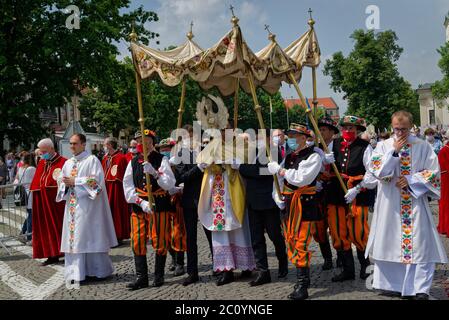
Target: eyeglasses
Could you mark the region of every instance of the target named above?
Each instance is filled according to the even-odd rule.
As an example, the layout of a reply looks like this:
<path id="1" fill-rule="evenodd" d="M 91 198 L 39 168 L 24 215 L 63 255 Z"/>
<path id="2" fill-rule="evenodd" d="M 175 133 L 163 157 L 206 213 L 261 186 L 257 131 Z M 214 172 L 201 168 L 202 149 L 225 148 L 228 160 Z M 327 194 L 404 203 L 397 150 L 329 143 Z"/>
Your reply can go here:
<path id="1" fill-rule="evenodd" d="M 396 133 L 400 133 L 398 132 L 404 133 L 409 131 L 411 129 L 407 128 L 393 128 L 393 131 Z"/>

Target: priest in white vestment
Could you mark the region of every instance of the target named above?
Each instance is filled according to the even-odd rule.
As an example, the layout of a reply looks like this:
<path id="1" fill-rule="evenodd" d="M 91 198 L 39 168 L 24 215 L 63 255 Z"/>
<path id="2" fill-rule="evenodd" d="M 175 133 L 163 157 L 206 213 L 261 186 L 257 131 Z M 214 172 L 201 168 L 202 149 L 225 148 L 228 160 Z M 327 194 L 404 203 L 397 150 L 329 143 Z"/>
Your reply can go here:
<path id="1" fill-rule="evenodd" d="M 399 111 L 392 115 L 392 127 L 395 133 L 391 138 L 379 143 L 373 154 L 369 170 L 379 181 L 377 199 L 368 242 L 366 250 L 366 255 L 370 254 L 374 261 L 373 288 L 388 291 L 394 295 L 411 296 L 417 299 L 428 299 L 436 263 L 448 263 L 447 256 L 436 229 L 428 198 L 438 199 L 440 195 L 440 170 L 437 157 L 432 148 L 427 142 L 409 134 L 412 123 L 412 116 L 408 112 Z"/>
<path id="2" fill-rule="evenodd" d="M 75 134 L 70 139 L 70 148 L 74 156 L 66 161 L 58 177 L 58 191 L 56 201 L 66 201 L 61 244 L 61 252 L 65 252 L 65 279 L 76 281 L 95 280 L 107 278 L 113 273 L 114 269 L 109 254 L 110 248 L 117 245 L 117 241 L 104 181 L 104 175 L 100 161 L 94 156 L 85 151 L 86 139 L 83 134 Z"/>

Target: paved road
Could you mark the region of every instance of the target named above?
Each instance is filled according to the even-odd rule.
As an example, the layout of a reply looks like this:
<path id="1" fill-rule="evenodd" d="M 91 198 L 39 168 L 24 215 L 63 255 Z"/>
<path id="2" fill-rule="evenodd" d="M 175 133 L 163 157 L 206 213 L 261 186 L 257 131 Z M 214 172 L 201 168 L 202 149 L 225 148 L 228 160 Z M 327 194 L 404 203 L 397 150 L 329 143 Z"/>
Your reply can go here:
<path id="1" fill-rule="evenodd" d="M 167 269 L 166 284 L 159 288 L 150 288 L 131 292 L 126 290 L 125 285 L 134 278 L 134 264 L 128 242 L 118 248 L 113 249 L 111 253 L 116 272 L 111 279 L 104 282 L 83 285 L 77 289 L 67 289 L 63 280 L 63 265 L 42 267 L 39 260 L 31 260 L 31 247 L 22 245 L 19 241 L 11 240 L 6 242 L 13 255 L 8 255 L 0 246 L 0 299 L 86 299 L 90 300 L 103 299 L 181 299 L 196 299 L 200 300 L 209 299 L 256 299 L 283 300 L 291 292 L 295 281 L 295 269 L 291 266 L 287 280 L 277 280 L 277 262 L 271 242 L 267 239 L 269 258 L 273 282 L 264 286 L 252 288 L 248 284 L 248 280 L 238 280 L 238 274 L 235 282 L 222 287 L 217 287 L 211 274 L 211 256 L 204 233 L 199 226 L 199 266 L 201 281 L 185 288 L 181 284 L 184 276 L 174 277 Z M 339 270 L 322 271 L 320 266 L 323 262 L 316 243 L 311 243 L 314 254 L 311 267 L 311 287 L 309 291 L 310 299 L 343 299 L 347 300 L 388 299 L 367 288 L 366 282 L 360 279 L 338 284 L 331 282 L 331 278 Z M 449 266 L 438 265 L 436 271 L 431 292 L 431 299 L 440 299 L 449 300 Z M 25 215 L 23 211 L 9 212 L 5 210 L 0 210 L 0 239 L 9 227 L 5 224 L 4 216 L 8 217 L 10 224 L 12 220 L 20 222 L 13 223 L 17 228 Z M 151 272 L 153 269 L 154 254 L 153 250 L 149 249 L 148 261 Z M 449 253 L 449 239 L 442 238 L 446 248 Z M 356 259 L 356 271 L 360 268 Z"/>

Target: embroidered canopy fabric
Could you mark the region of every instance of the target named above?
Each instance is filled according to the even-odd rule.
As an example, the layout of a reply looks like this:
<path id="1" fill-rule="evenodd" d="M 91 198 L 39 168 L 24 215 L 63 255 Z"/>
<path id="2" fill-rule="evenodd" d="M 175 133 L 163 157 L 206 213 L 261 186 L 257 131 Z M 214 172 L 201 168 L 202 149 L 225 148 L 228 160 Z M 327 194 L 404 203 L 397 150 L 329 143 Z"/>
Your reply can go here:
<path id="1" fill-rule="evenodd" d="M 298 39 L 291 43 L 288 47 L 284 49 L 285 54 L 291 58 L 295 63 L 297 68 L 301 71 L 304 66 L 313 67 L 317 67 L 320 63 L 320 50 L 315 30 L 311 28 L 306 32 Z"/>
<path id="2" fill-rule="evenodd" d="M 171 50 L 163 51 L 153 49 L 143 45 L 132 42 L 131 45 L 131 49 L 135 63 L 135 68 L 143 80 L 158 74 L 164 84 L 170 86 L 177 86 L 188 72 L 186 65 L 189 62 L 199 61 L 203 51 L 190 37 L 184 44 L 183 44 Z"/>

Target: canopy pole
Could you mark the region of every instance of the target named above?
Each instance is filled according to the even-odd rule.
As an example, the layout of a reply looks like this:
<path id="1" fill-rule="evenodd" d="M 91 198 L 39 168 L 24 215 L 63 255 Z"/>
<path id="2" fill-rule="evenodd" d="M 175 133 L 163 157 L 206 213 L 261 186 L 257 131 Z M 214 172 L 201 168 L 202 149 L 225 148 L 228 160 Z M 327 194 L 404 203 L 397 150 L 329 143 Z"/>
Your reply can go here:
<path id="1" fill-rule="evenodd" d="M 177 128 L 180 129 L 182 125 L 182 118 L 184 111 L 185 98 L 186 86 L 186 82 L 185 77 L 182 82 L 182 87 L 181 92 L 180 103 L 178 111 Z"/>
<path id="2" fill-rule="evenodd" d="M 138 123 L 139 121 L 142 136 L 143 156 L 145 162 L 148 162 L 148 150 L 146 144 L 144 140 L 145 137 L 144 130 L 145 132 L 144 117 L 141 89 L 141 77 L 136 68 L 136 63 L 135 58 L 132 52 L 132 56 L 135 74 L 136 84 L 137 97 L 139 116 Z M 152 188 L 150 176 L 147 172 L 145 175 L 147 186 L 148 196 L 148 200 L 151 208 L 154 210 L 155 204 L 152 192 Z M 133 28 L 132 33 L 129 35 L 131 42 L 135 43 L 137 39 L 137 35 Z"/>
<path id="3" fill-rule="evenodd" d="M 251 92 L 254 104 L 254 109 L 255 109 L 259 124 L 259 127 L 264 131 L 265 127 L 261 110 L 257 96 L 253 78 L 251 73 L 248 73 L 248 79 Z M 279 182 L 277 178 L 277 174 L 273 175 L 273 179 L 275 184 L 275 186 L 279 199 L 283 199 L 280 188 Z M 266 139 L 266 148 L 267 156 L 270 162 L 272 161 L 271 156 L 270 145 L 268 141 Z"/>
<path id="4" fill-rule="evenodd" d="M 234 104 L 234 129 L 237 129 L 238 125 L 238 114 L 239 96 L 239 78 L 236 78 L 235 85 Z"/>
<path id="5" fill-rule="evenodd" d="M 330 152 L 323 138 L 317 125 L 317 123 L 310 110 L 306 107 L 308 105 L 307 104 L 303 95 L 300 89 L 292 72 L 290 72 L 289 75 L 291 81 L 294 86 L 303 106 L 308 117 L 310 122 L 311 122 L 315 132 L 318 137 L 322 143 L 323 147 L 325 153 L 330 153 Z M 347 193 L 347 188 L 335 164 L 336 163 L 331 163 L 332 167 L 335 174 L 339 181 L 344 192 Z"/>
<path id="6" fill-rule="evenodd" d="M 313 116 L 315 120 L 315 122 L 318 122 L 318 108 L 317 91 L 316 72 L 316 66 L 312 67 L 312 75 L 313 93 Z M 315 140 L 317 145 L 318 145 L 318 138 L 319 137 L 315 136 Z"/>

